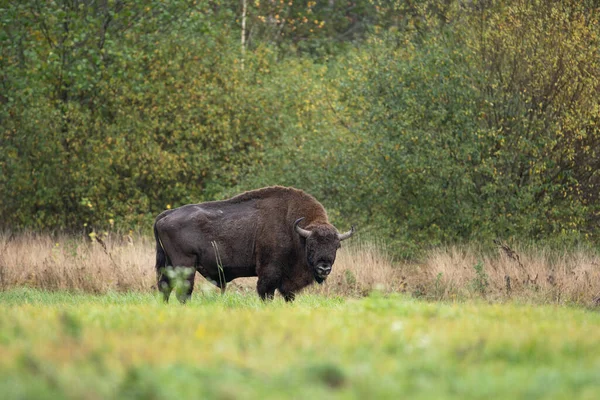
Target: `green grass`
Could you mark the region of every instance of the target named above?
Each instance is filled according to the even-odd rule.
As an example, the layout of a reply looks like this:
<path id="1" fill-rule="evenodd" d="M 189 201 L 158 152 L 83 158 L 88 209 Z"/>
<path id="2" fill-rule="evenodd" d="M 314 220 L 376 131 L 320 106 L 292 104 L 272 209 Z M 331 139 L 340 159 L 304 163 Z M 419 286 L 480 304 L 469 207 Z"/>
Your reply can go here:
<path id="1" fill-rule="evenodd" d="M 164 305 L 155 296 L 147 294 L 113 294 L 97 296 L 18 289 L 0 293 L 0 392 L 3 399 L 30 398 L 137 398 L 144 399 L 179 398 L 253 399 L 258 398 L 430 398 L 533 399 L 539 398 L 600 399 L 600 313 L 588 310 L 568 307 L 473 303 L 428 303 L 401 296 L 384 297 L 376 295 L 359 300 L 301 295 L 293 305 L 286 304 L 280 299 L 264 305 L 254 293 L 221 295 L 199 292 L 186 307 L 175 303 Z"/>

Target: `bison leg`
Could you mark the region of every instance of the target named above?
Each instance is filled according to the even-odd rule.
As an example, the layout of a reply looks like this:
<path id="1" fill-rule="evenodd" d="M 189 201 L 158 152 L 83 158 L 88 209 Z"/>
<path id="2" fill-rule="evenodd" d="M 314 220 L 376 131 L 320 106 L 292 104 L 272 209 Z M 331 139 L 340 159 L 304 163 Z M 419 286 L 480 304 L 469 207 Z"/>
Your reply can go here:
<path id="1" fill-rule="evenodd" d="M 263 301 L 266 300 L 272 300 L 274 296 L 274 293 L 277 285 L 270 281 L 263 278 L 259 278 L 257 284 L 257 290 L 259 295 Z"/>
<path id="2" fill-rule="evenodd" d="M 282 293 L 286 302 L 293 302 L 295 298 L 295 293 L 293 292 L 285 292 L 287 293 Z"/>
<path id="3" fill-rule="evenodd" d="M 284 298 L 286 302 L 293 302 L 295 299 L 295 294 L 298 289 L 298 287 L 290 282 L 289 280 L 285 279 L 284 279 L 278 289 Z"/>
<path id="4" fill-rule="evenodd" d="M 161 268 L 160 270 L 157 270 L 157 286 L 158 290 L 162 293 L 164 302 L 167 303 L 169 299 L 172 288 L 169 279 L 166 274 L 165 268 Z"/>

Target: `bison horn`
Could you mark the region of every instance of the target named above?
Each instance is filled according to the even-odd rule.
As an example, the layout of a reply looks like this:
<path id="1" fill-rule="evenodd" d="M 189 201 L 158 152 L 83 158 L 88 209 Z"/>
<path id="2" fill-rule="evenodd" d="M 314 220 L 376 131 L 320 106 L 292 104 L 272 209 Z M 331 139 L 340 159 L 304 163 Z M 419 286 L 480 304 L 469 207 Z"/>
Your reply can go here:
<path id="1" fill-rule="evenodd" d="M 347 232 L 342 234 L 338 234 L 338 238 L 341 242 L 342 241 L 351 237 L 353 234 L 355 230 L 354 226 L 352 226 L 350 231 Z"/>
<path id="2" fill-rule="evenodd" d="M 305 238 L 308 238 L 311 234 L 312 232 L 308 230 L 306 230 L 298 226 L 299 222 L 300 222 L 305 219 L 303 217 L 298 219 L 294 222 L 294 228 L 297 233 L 301 236 Z"/>

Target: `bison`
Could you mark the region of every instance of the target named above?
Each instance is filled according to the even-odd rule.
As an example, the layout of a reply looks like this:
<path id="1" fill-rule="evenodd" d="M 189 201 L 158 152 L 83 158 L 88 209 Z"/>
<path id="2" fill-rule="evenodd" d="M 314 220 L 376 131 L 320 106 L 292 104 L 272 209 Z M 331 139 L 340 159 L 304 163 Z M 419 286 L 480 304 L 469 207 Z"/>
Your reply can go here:
<path id="1" fill-rule="evenodd" d="M 173 267 L 185 267 L 192 272 L 183 278 L 187 280 L 183 294 L 177 298 L 183 303 L 192 295 L 195 270 L 224 292 L 227 283 L 238 277 L 258 277 L 257 292 L 262 300 L 272 299 L 276 288 L 287 301 L 293 301 L 296 293 L 313 282 L 323 283 L 331 271 L 341 242 L 354 234 L 354 226 L 348 232 L 341 234 L 330 224 L 324 207 L 312 196 L 298 189 L 276 186 L 246 192 L 226 200 L 187 205 L 161 213 L 155 221 L 157 287 L 167 303 L 173 286 L 170 277 L 178 270 Z"/>

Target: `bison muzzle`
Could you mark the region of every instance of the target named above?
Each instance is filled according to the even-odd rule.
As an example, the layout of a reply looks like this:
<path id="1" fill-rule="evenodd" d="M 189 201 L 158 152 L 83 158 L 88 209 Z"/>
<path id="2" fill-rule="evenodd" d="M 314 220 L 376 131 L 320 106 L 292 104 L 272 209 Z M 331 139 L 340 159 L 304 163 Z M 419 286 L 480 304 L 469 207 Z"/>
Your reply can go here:
<path id="1" fill-rule="evenodd" d="M 258 276 L 257 291 L 262 300 L 273 298 L 275 290 L 279 291 L 287 301 L 291 301 L 300 290 L 314 282 L 323 283 L 331 272 L 341 242 L 354 234 L 354 226 L 348 232 L 341 234 L 330 224 L 324 207 L 312 196 L 298 189 L 275 186 L 246 192 L 227 200 L 187 205 L 161 213 L 156 219 L 154 226 L 156 242 L 156 267 L 158 288 L 163 295 L 164 300 L 168 301 L 173 285 L 172 279 L 178 270 L 192 271 L 184 277 L 185 285 L 183 292 L 177 298 L 184 303 L 192 294 L 196 270 L 224 292 L 227 283 L 236 278 Z"/>

